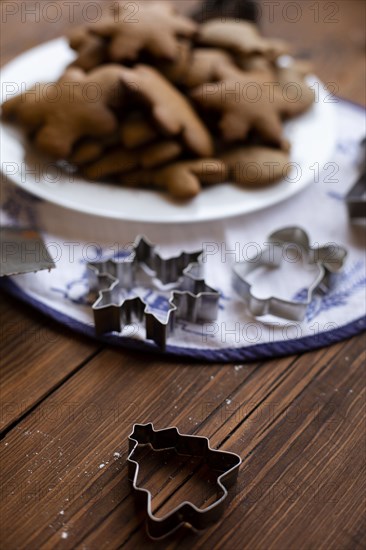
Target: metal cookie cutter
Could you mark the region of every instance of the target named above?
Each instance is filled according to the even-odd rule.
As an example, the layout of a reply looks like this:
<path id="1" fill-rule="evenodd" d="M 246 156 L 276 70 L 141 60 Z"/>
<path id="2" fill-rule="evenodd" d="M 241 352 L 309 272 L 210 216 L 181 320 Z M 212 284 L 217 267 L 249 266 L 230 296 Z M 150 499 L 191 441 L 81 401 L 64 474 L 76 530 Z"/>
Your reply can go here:
<path id="1" fill-rule="evenodd" d="M 146 339 L 154 341 L 160 348 L 165 349 L 168 337 L 174 332 L 176 319 L 180 318 L 192 323 L 215 321 L 218 313 L 219 292 L 207 285 L 202 277 L 201 251 L 190 253 L 183 253 L 176 257 L 164 259 L 156 252 L 156 247 L 142 237 L 138 237 L 129 256 L 121 260 L 113 259 L 107 261 L 88 264 L 89 270 L 90 287 L 99 291 L 99 297 L 92 307 L 94 314 L 95 328 L 98 335 L 110 332 L 121 332 L 123 325 L 128 325 L 135 321 L 140 322 L 145 320 L 146 332 Z M 156 289 L 155 281 L 170 286 L 164 290 L 169 293 L 169 310 L 158 316 L 148 311 L 149 307 L 145 299 L 139 296 L 129 297 L 128 293 L 132 288 L 140 286 L 151 289 Z"/>
<path id="2" fill-rule="evenodd" d="M 347 250 L 337 245 L 332 245 L 316 248 L 310 246 L 307 233 L 299 227 L 288 227 L 272 233 L 268 239 L 268 244 L 255 259 L 235 264 L 233 269 L 232 286 L 239 296 L 245 300 L 252 315 L 258 317 L 269 314 L 278 317 L 295 321 L 304 321 L 307 309 L 312 300 L 314 292 L 318 290 L 327 291 L 333 286 L 335 277 L 342 270 L 347 254 Z M 293 245 L 301 249 L 310 264 L 315 264 L 318 269 L 318 274 L 312 285 L 308 288 L 306 301 L 302 302 L 280 299 L 273 296 L 265 299 L 255 297 L 252 293 L 252 286 L 247 280 L 247 276 L 260 267 L 279 267 L 283 259 L 283 250 L 286 245 Z"/>
<path id="3" fill-rule="evenodd" d="M 346 200 L 347 206 L 351 220 L 364 218 L 366 220 L 366 170 L 361 176 L 356 183 L 351 189 L 346 196 Z"/>
<path id="4" fill-rule="evenodd" d="M 153 423 L 143 425 L 135 424 L 129 438 L 128 475 L 134 490 L 141 499 L 142 504 L 147 508 L 147 530 L 150 537 L 154 539 L 161 539 L 171 534 L 184 524 L 189 524 L 194 530 L 203 530 L 217 522 L 223 513 L 225 500 L 228 495 L 227 489 L 236 482 L 241 461 L 241 457 L 236 454 L 224 451 L 210 449 L 209 441 L 206 437 L 181 434 L 175 426 L 160 430 L 155 430 Z M 186 501 L 161 518 L 154 516 L 151 505 L 152 497 L 150 491 L 138 486 L 139 463 L 132 458 L 138 446 L 148 444 L 155 450 L 161 450 L 174 449 L 178 455 L 202 457 L 211 469 L 218 472 L 217 482 L 218 498 L 214 503 L 204 509 L 197 508 L 194 504 Z"/>
<path id="5" fill-rule="evenodd" d="M 346 197 L 346 202 L 349 214 L 351 220 L 366 219 L 366 138 L 364 138 L 361 144 L 362 152 L 362 159 L 360 165 L 360 170 L 361 174 L 358 180 L 347 194 Z"/>

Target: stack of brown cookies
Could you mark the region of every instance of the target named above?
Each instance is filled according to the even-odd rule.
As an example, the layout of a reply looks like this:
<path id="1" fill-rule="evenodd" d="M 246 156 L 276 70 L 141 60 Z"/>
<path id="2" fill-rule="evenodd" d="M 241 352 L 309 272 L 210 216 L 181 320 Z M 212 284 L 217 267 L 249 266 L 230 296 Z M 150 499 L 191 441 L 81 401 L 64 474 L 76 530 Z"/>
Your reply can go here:
<path id="1" fill-rule="evenodd" d="M 54 85 L 53 93 L 49 93 L 49 84 L 40 85 L 37 93 L 30 90 L 5 102 L 2 107 L 3 117 L 20 123 L 40 150 L 57 160 L 66 160 L 77 167 L 84 176 L 92 180 L 111 180 L 127 186 L 165 189 L 172 197 L 188 199 L 198 194 L 203 186 L 230 180 L 247 187 L 259 187 L 273 183 L 284 176 L 289 162 L 289 144 L 283 135 L 283 121 L 306 111 L 314 102 L 314 94 L 306 82 L 307 66 L 293 61 L 285 67 L 277 60 L 290 51 L 283 41 L 263 38 L 254 24 L 244 21 L 228 20 L 212 20 L 200 25 L 176 12 L 170 2 L 125 2 L 121 1 L 109 16 L 96 23 L 73 29 L 69 36 L 70 45 L 77 53 L 77 58 Z"/>

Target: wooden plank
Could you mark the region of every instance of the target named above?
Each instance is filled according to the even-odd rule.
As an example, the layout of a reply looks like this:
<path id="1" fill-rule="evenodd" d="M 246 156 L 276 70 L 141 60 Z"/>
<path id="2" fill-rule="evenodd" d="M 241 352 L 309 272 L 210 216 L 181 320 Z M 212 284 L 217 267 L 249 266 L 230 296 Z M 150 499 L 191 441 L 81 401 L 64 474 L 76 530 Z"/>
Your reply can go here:
<path id="1" fill-rule="evenodd" d="M 362 337 L 344 347 L 336 358 L 325 363 L 318 374 L 291 404 L 253 444 L 253 450 L 245 461 L 242 473 L 242 492 L 228 516 L 225 525 L 225 534 L 216 531 L 202 538 L 209 548 L 219 548 L 230 540 L 231 547 L 239 547 L 241 538 L 245 532 L 245 544 L 251 548 L 362 548 L 365 540 L 365 527 L 363 522 L 365 478 L 364 472 L 365 458 L 365 355 Z M 240 445 L 248 440 L 247 429 L 243 426 L 237 429 L 235 437 Z M 288 389 L 292 392 L 291 376 L 280 391 Z M 241 521 L 240 534 L 235 526 Z M 273 394 L 272 398 L 276 401 L 280 395 Z"/>
<path id="2" fill-rule="evenodd" d="M 0 310 L 1 353 L 0 370 L 1 389 L 0 416 L 0 427 L 2 432 L 39 402 L 66 379 L 101 348 L 89 339 L 80 337 L 35 311 L 21 304 L 17 301 L 1 293 Z"/>
<path id="3" fill-rule="evenodd" d="M 128 435 L 134 422 L 155 421 L 160 427 L 177 422 L 183 430 L 197 430 L 205 412 L 201 410 L 204 403 L 225 398 L 255 370 L 255 366 L 244 368 L 235 374 L 232 367 L 162 364 L 158 359 L 142 362 L 142 357 L 125 355 L 114 351 L 107 351 L 100 354 L 68 381 L 9 433 L 3 443 L 2 473 L 4 481 L 2 505 L 3 537 L 7 547 L 30 548 L 55 548 L 59 541 L 71 548 L 117 506 L 121 498 L 128 499 L 131 521 L 136 526 L 136 520 L 131 504 L 130 488 L 125 476 L 125 463 Z M 69 534 L 67 539 L 60 538 L 64 529 Z M 283 365 L 290 363 L 288 359 L 283 361 Z M 118 452 L 122 457 L 113 456 Z M 12 456 L 18 457 L 14 463 Z M 21 509 L 22 513 L 14 514 Z"/>
<path id="4" fill-rule="evenodd" d="M 322 357 L 318 354 L 306 354 L 288 369 L 282 383 L 248 415 L 244 412 L 244 418 L 226 439 L 232 419 L 241 417 L 242 405 L 233 412 L 233 417 L 223 424 L 210 438 L 218 446 L 225 440 L 223 448 L 233 450 L 245 457 L 232 502 L 224 522 L 199 538 L 197 548 L 274 548 L 278 549 L 309 548 L 361 548 L 365 540 L 365 527 L 363 521 L 363 498 L 365 486 L 364 466 L 366 457 L 364 424 L 365 420 L 364 377 L 365 356 L 363 339 L 359 337 L 356 342 L 333 347 Z M 87 547 L 96 548 L 111 527 L 116 529 L 115 519 L 126 509 L 122 504 L 105 522 L 86 539 Z M 120 547 L 132 549 L 147 544 L 143 533 L 140 529 Z M 174 540 L 164 547 L 175 548 L 189 548 L 195 539 L 187 535 L 181 542 Z M 244 404 L 248 388 L 244 386 L 235 399 Z M 184 486 L 179 494 L 180 502 L 189 495 Z M 342 529 L 338 524 L 342 513 Z M 179 499 L 172 499 L 172 503 L 177 504 Z"/>
<path id="5" fill-rule="evenodd" d="M 269 365 L 246 365 L 241 368 L 210 366 L 161 364 L 158 360 L 142 363 L 140 358 L 111 351 L 101 353 L 24 420 L 6 437 L 2 470 L 6 483 L 4 489 L 3 533 L 8 547 L 31 548 L 69 548 L 76 547 L 99 548 L 108 543 L 108 548 L 117 548 L 124 543 L 127 548 L 136 548 L 147 542 L 141 527 L 142 516 L 135 514 L 134 503 L 126 477 L 126 439 L 134 421 L 142 422 L 153 421 L 158 428 L 176 423 L 182 432 L 209 435 L 213 445 L 238 452 L 246 458 L 239 480 L 237 494 L 226 523 L 221 523 L 211 531 L 206 548 L 226 536 L 226 526 L 238 521 L 238 515 L 248 504 L 247 480 L 249 467 L 258 468 L 257 478 L 252 475 L 250 487 L 254 493 L 271 479 L 271 483 L 279 483 L 290 462 L 300 474 L 309 451 L 301 438 L 313 437 L 314 422 L 319 430 L 328 419 L 321 420 L 335 391 L 325 386 L 335 373 L 340 395 L 343 395 L 343 385 L 353 382 L 355 391 L 361 379 L 346 378 L 359 372 L 357 364 L 361 343 L 359 338 L 359 346 L 351 343 L 342 352 L 343 344 L 305 355 L 297 361 L 288 357 Z M 309 403 L 296 418 L 297 400 L 311 388 Z M 345 351 L 349 358 L 349 368 L 342 370 L 340 364 Z M 166 485 L 158 496 L 164 500 L 172 488 Z M 354 458 L 351 443 L 347 440 L 346 451 Z M 345 474 L 337 486 L 349 484 Z M 13 453 L 20 458 L 15 465 L 11 458 Z M 352 416 L 346 421 L 352 422 L 355 408 L 349 407 Z M 270 410 L 269 404 L 275 405 L 273 414 L 263 412 Z M 267 474 L 273 456 L 277 461 Z M 324 395 L 319 401 L 319 387 Z M 42 409 L 53 413 L 42 415 Z M 350 392 L 347 399 L 355 399 Z M 20 508 L 19 521 L 15 517 Z M 289 421 L 292 413 L 295 422 Z"/>
<path id="6" fill-rule="evenodd" d="M 278 0 L 275 2 L 261 3 L 262 13 L 259 22 L 265 35 L 279 37 L 289 41 L 296 55 L 310 60 L 314 67 L 315 74 L 328 85 L 329 91 L 338 96 L 348 98 L 363 105 L 366 104 L 364 49 L 365 35 L 363 23 L 366 17 L 366 4 L 357 0 L 338 0 L 334 2 L 313 2 L 309 1 L 292 3 L 287 0 Z"/>

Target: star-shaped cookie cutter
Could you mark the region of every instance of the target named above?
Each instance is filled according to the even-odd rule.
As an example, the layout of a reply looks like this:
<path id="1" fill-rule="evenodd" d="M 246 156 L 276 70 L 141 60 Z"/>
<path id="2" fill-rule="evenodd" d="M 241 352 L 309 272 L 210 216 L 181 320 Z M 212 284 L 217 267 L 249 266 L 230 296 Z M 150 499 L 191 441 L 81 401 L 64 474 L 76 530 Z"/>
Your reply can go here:
<path id="1" fill-rule="evenodd" d="M 288 320 L 303 321 L 306 315 L 306 311 L 312 300 L 313 294 L 319 290 L 326 292 L 333 287 L 337 275 L 342 269 L 347 256 L 347 249 L 334 244 L 321 247 L 311 248 L 307 234 L 301 227 L 289 227 L 278 230 L 269 236 L 267 246 L 254 258 L 235 264 L 232 276 L 232 286 L 239 296 L 245 301 L 250 312 L 255 317 L 260 317 L 266 315 L 271 315 Z M 248 281 L 248 276 L 258 268 L 263 267 L 271 268 L 280 266 L 284 256 L 284 247 L 288 245 L 292 245 L 301 249 L 308 262 L 317 266 L 318 273 L 315 279 L 307 291 L 306 301 L 302 302 L 282 299 L 272 296 L 268 298 L 258 298 L 252 292 L 252 286 Z"/>
<path id="2" fill-rule="evenodd" d="M 109 260 L 105 262 L 88 263 L 90 288 L 98 290 L 99 295 L 92 307 L 97 335 L 113 332 L 121 332 L 124 325 L 129 325 L 136 320 L 139 324 L 145 320 L 146 339 L 154 341 L 160 348 L 165 349 L 168 337 L 174 332 L 176 319 L 179 318 L 192 323 L 214 322 L 218 314 L 219 292 L 207 285 L 202 275 L 201 251 L 189 253 L 183 252 L 178 256 L 166 259 L 162 258 L 154 246 L 145 237 L 138 237 L 135 242 L 127 258 Z M 128 292 L 138 285 L 156 289 L 155 280 L 165 287 L 164 291 L 169 293 L 169 309 L 161 317 L 149 311 L 148 303 L 140 296 L 128 297 Z"/>
<path id="3" fill-rule="evenodd" d="M 147 510 L 147 532 L 152 539 L 161 539 L 173 533 L 184 524 L 188 524 L 195 530 L 200 531 L 211 526 L 219 520 L 223 513 L 228 492 L 228 488 L 236 482 L 240 466 L 242 461 L 240 456 L 234 453 L 211 449 L 207 437 L 181 434 L 175 426 L 160 430 L 155 430 L 152 423 L 146 424 L 135 424 L 129 437 L 128 476 L 137 495 L 141 497 L 141 502 Z M 186 501 L 175 508 L 168 514 L 162 517 L 155 516 L 152 511 L 152 496 L 149 490 L 138 486 L 139 464 L 133 457 L 138 445 L 149 445 L 155 450 L 161 451 L 170 449 L 174 449 L 178 455 L 197 457 L 202 458 L 211 469 L 219 473 L 217 480 L 218 499 L 206 508 L 201 509 L 190 502 Z"/>

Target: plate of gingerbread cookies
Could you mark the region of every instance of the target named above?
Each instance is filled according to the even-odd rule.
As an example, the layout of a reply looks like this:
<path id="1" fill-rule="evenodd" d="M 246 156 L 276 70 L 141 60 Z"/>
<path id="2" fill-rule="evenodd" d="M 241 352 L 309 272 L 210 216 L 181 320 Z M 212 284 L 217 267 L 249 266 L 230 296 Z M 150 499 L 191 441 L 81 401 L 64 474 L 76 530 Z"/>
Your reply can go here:
<path id="1" fill-rule="evenodd" d="M 252 22 L 232 20 L 213 20 L 200 24 L 180 14 L 168 2 L 136 2 L 137 13 L 128 12 L 130 3 L 120 2 L 112 13 L 95 23 L 72 29 L 68 37 L 56 39 L 26 52 L 3 68 L 1 92 L 1 145 L 2 171 L 9 180 L 36 196 L 64 207 L 102 217 L 152 223 L 191 223 L 226 218 L 259 210 L 288 199 L 314 182 L 314 167 L 322 168 L 330 158 L 335 142 L 334 99 L 318 79 L 312 75 L 308 64 L 294 59 L 287 44 L 280 40 L 264 38 Z"/>

